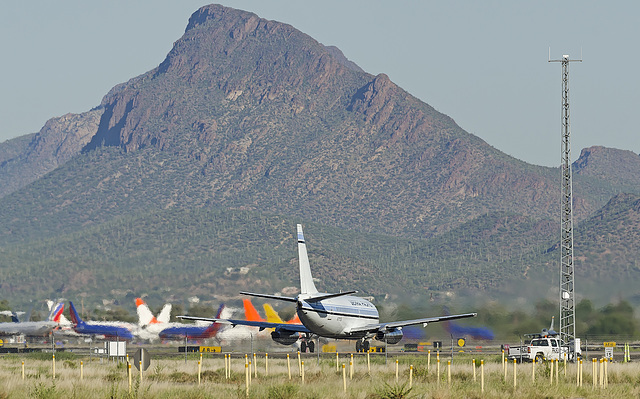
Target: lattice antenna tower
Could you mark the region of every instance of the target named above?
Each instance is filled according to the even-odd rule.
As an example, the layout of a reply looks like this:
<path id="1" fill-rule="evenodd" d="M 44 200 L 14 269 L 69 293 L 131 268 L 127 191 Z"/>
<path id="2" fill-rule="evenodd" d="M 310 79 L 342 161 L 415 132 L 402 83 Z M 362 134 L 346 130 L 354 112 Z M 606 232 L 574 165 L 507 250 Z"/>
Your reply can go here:
<path id="1" fill-rule="evenodd" d="M 569 77 L 569 62 L 582 62 L 582 57 L 578 59 L 570 59 L 569 55 L 563 55 L 562 59 L 551 61 L 549 49 L 549 62 L 560 62 L 562 66 L 562 136 L 561 153 L 562 157 L 561 172 L 562 176 L 561 199 L 561 254 L 559 287 L 560 301 L 560 326 L 559 331 L 560 337 L 564 342 L 569 343 L 575 339 L 575 303 L 573 233 L 573 209 L 572 174 L 570 146 Z"/>

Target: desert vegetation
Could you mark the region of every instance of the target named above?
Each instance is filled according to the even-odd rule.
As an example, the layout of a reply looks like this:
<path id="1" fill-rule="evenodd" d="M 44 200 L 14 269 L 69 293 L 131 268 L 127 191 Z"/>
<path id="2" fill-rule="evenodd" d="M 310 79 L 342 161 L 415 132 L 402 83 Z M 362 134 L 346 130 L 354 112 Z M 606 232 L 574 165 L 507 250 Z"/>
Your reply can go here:
<path id="1" fill-rule="evenodd" d="M 337 368 L 335 354 L 323 354 L 319 362 L 314 354 L 304 358 L 304 381 L 295 353 L 290 358 L 289 367 L 283 354 L 269 359 L 268 373 L 264 353 L 257 356 L 257 367 L 251 366 L 251 380 L 248 391 L 249 398 L 347 398 L 500 398 L 509 396 L 557 398 L 566 397 L 598 398 L 603 397 L 637 397 L 640 393 L 640 367 L 638 363 L 608 363 L 606 378 L 601 381 L 599 370 L 594 387 L 591 359 L 585 359 L 582 369 L 582 387 L 578 381 L 578 365 L 559 363 L 558 380 L 547 362 L 534 367 L 529 363 L 516 365 L 517 380 L 514 387 L 514 365 L 508 363 L 505 374 L 500 355 L 482 354 L 455 355 L 450 367 L 447 363 L 450 359 L 441 358 L 439 369 L 436 357 L 424 355 L 389 356 L 385 365 L 385 355 L 371 355 L 368 364 L 366 355 L 360 354 L 354 357 L 353 372 L 350 367 L 350 354 L 340 354 Z M 198 355 L 193 355 L 187 359 L 154 359 L 140 381 L 139 371 L 133 368 L 130 388 L 126 363 L 75 357 L 71 355 L 59 356 L 53 377 L 53 361 L 39 356 L 22 356 L 9 355 L 0 359 L 1 398 L 174 398 L 246 398 L 247 394 L 244 354 L 232 354 L 230 374 L 226 372 L 225 359 L 222 354 L 206 355 L 202 361 L 200 377 L 198 382 Z M 21 371 L 24 360 L 24 379 Z M 484 370 L 484 385 L 481 379 Z"/>

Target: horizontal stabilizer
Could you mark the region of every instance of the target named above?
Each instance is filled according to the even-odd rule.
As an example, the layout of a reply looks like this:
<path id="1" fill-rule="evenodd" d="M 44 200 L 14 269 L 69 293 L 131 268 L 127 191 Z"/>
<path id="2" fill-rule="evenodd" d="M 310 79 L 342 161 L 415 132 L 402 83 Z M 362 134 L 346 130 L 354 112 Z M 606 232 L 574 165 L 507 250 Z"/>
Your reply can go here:
<path id="1" fill-rule="evenodd" d="M 357 291 L 353 290 L 355 291 L 349 291 L 340 293 L 324 294 L 318 294 L 313 296 L 309 298 L 305 298 L 303 299 L 307 302 L 316 302 L 321 301 L 327 299 L 343 296 L 351 295 L 352 294 L 357 293 Z"/>
<path id="2" fill-rule="evenodd" d="M 245 295 L 259 297 L 278 300 L 286 301 L 291 302 L 297 302 L 297 299 L 292 297 L 288 297 L 275 295 L 262 294 L 245 292 L 240 292 L 240 294 Z"/>

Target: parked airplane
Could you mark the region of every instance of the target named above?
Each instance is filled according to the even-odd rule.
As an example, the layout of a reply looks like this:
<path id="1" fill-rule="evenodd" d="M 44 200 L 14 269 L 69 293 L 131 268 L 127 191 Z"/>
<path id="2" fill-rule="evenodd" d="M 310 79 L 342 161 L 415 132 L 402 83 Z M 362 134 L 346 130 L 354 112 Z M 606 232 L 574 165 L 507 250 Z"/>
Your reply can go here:
<path id="1" fill-rule="evenodd" d="M 13 322 L 8 322 L 0 323 L 0 335 L 14 335 L 37 336 L 47 336 L 57 327 L 61 315 L 64 309 L 64 303 L 57 303 L 55 307 L 53 307 L 46 321 L 27 321 L 23 322 L 19 321 L 17 316 L 14 312 L 12 316 Z"/>
<path id="2" fill-rule="evenodd" d="M 122 340 L 133 340 L 133 335 L 131 329 L 114 323 L 104 322 L 92 322 L 88 321 L 86 322 L 81 319 L 72 302 L 70 302 L 70 312 L 71 320 L 73 324 L 73 328 L 76 333 L 83 335 L 90 335 L 99 338 Z"/>
<path id="3" fill-rule="evenodd" d="M 159 333 L 159 337 L 164 340 L 184 340 L 185 338 L 191 340 L 201 340 L 214 337 L 219 331 L 222 326 L 220 323 L 212 322 L 210 325 L 206 326 L 182 325 L 169 327 L 164 329 Z M 220 317 L 224 308 L 224 304 L 221 304 L 217 313 L 216 318 Z M 193 319 L 197 321 L 197 318 Z"/>
<path id="4" fill-rule="evenodd" d="M 301 351 L 305 352 L 307 347 L 312 353 L 315 345 L 312 340 L 314 336 L 327 338 L 356 340 L 356 351 L 369 350 L 371 338 L 393 344 L 399 342 L 403 336 L 402 328 L 406 326 L 432 323 L 477 316 L 476 313 L 424 318 L 412 320 L 380 323 L 377 309 L 369 300 L 351 295 L 357 291 L 337 293 L 320 293 L 315 286 L 310 268 L 302 226 L 298 223 L 297 230 L 300 282 L 300 294 L 296 297 L 292 297 L 244 292 L 240 294 L 296 303 L 297 313 L 302 323 L 301 325 L 228 319 L 180 316 L 184 319 L 201 320 L 224 323 L 232 325 L 244 325 L 275 329 L 271 334 L 274 341 L 288 346 L 301 338 Z"/>
<path id="5" fill-rule="evenodd" d="M 162 309 L 157 318 L 153 314 L 148 306 L 142 298 L 136 298 L 136 309 L 138 317 L 138 325 L 141 327 L 157 324 L 163 324 L 169 323 L 170 319 L 170 315 L 172 306 L 170 303 L 165 304 Z"/>

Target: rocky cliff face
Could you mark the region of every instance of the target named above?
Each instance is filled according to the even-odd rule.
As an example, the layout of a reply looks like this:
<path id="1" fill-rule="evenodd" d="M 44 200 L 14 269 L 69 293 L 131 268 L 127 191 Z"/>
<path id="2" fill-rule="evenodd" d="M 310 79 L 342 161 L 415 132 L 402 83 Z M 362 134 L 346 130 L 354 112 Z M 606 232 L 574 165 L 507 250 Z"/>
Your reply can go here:
<path id="1" fill-rule="evenodd" d="M 18 151 L 6 152 L 4 157 L 0 158 L 0 198 L 25 186 L 43 176 L 66 162 L 81 151 L 97 131 L 100 118 L 102 114 L 102 109 L 98 108 L 82 114 L 67 114 L 57 118 L 51 118 L 37 134 L 27 136 L 22 140 L 23 144 Z M 5 147 L 7 143 L 3 143 L 0 148 Z M 0 154 L 4 153 L 0 149 Z"/>
<path id="2" fill-rule="evenodd" d="M 574 174 L 582 176 L 595 178 L 603 180 L 612 181 L 628 186 L 631 192 L 636 192 L 636 188 L 640 186 L 640 155 L 631 151 L 608 148 L 600 146 L 593 146 L 582 150 L 579 158 L 574 164 Z"/>

